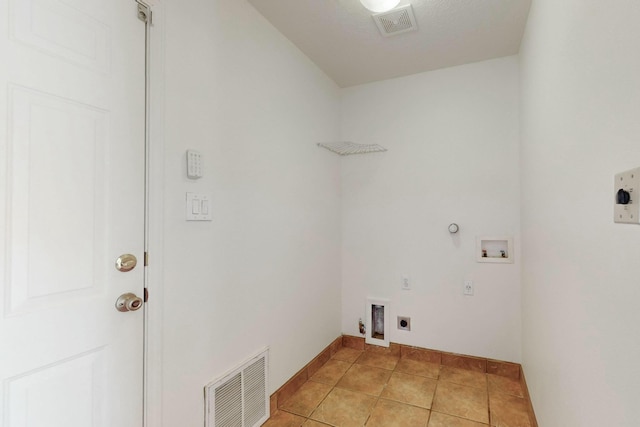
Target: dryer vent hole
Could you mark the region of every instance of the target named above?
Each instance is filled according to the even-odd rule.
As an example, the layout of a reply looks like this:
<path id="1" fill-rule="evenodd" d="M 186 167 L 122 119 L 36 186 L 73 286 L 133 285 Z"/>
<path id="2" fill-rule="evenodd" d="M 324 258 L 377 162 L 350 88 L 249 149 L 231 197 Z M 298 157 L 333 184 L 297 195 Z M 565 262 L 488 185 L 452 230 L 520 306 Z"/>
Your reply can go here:
<path id="1" fill-rule="evenodd" d="M 371 337 L 374 338 L 384 340 L 385 335 L 384 326 L 384 305 L 377 305 L 373 304 L 371 308 L 371 315 L 372 317 L 371 322 L 372 328 L 371 333 Z"/>

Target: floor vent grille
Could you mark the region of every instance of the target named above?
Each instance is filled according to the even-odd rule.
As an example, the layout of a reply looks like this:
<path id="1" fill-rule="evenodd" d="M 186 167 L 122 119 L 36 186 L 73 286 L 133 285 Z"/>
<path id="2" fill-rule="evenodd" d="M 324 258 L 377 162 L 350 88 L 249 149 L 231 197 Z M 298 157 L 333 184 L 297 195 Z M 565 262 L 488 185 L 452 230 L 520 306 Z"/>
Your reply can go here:
<path id="1" fill-rule="evenodd" d="M 268 359 L 268 348 L 261 352 L 229 373 L 206 386 L 205 393 L 206 427 L 252 427 L 259 426 L 269 418 L 269 401 L 267 383 Z"/>

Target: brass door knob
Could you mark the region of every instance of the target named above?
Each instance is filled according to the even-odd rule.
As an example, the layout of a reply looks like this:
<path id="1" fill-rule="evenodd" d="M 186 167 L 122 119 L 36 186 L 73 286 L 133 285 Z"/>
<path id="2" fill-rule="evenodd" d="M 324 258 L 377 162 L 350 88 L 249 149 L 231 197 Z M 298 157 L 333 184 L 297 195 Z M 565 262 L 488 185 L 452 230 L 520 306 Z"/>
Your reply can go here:
<path id="1" fill-rule="evenodd" d="M 135 311 L 141 308 L 143 304 L 143 299 L 139 297 L 132 293 L 125 293 L 120 296 L 117 300 L 115 304 L 116 309 L 121 312 Z"/>
<path id="2" fill-rule="evenodd" d="M 130 254 L 124 254 L 116 259 L 115 265 L 117 270 L 123 272 L 127 272 L 133 269 L 137 264 L 137 259 L 134 255 Z"/>

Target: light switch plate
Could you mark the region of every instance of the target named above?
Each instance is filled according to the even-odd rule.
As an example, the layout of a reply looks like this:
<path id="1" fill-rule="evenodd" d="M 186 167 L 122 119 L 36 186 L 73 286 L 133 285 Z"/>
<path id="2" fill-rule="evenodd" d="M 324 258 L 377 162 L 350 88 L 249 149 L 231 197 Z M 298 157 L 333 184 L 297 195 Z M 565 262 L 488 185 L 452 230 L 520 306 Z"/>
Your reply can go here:
<path id="1" fill-rule="evenodd" d="M 614 202 L 614 222 L 621 223 L 625 223 L 640 224 L 640 168 L 636 168 L 615 175 L 613 200 Z"/>
<path id="2" fill-rule="evenodd" d="M 194 193 L 186 192 L 186 221 L 212 221 L 212 213 L 211 199 L 210 195 L 201 193 Z"/>

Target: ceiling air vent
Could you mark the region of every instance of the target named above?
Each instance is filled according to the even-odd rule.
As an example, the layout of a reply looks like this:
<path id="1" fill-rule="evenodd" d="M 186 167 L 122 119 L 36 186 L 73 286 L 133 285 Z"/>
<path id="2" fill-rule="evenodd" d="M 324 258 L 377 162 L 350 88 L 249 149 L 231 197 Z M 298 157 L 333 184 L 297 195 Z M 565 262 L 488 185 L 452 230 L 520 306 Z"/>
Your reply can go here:
<path id="1" fill-rule="evenodd" d="M 399 7 L 387 12 L 371 15 L 383 36 L 387 37 L 411 31 L 417 30 L 417 26 L 414 14 L 411 5 L 408 5 Z"/>

